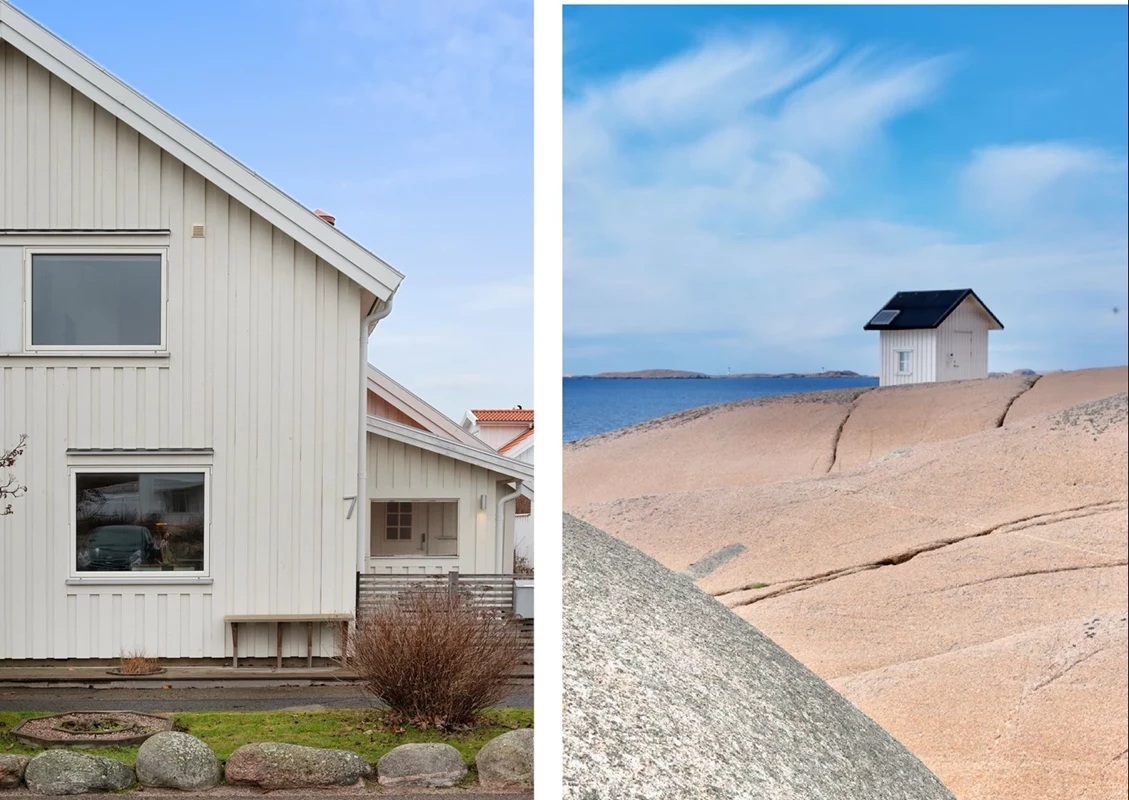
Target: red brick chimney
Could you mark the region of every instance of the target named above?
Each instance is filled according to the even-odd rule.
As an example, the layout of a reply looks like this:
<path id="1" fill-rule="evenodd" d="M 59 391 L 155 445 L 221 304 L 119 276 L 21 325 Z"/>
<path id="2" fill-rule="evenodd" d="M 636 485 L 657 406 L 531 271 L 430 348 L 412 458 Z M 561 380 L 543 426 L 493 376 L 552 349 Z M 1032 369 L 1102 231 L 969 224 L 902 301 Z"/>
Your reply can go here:
<path id="1" fill-rule="evenodd" d="M 320 209 L 315 209 L 314 214 L 330 225 L 335 227 L 335 217 L 331 215 L 327 212 Z"/>

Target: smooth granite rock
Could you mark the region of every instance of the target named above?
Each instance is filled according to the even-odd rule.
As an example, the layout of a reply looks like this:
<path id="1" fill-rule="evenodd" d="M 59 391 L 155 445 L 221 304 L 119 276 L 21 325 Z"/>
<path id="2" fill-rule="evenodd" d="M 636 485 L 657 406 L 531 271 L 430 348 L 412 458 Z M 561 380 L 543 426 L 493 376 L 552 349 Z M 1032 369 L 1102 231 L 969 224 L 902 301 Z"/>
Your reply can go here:
<path id="1" fill-rule="evenodd" d="M 533 788 L 534 782 L 534 731 L 530 729 L 522 729 L 507 732 L 489 741 L 477 754 L 476 762 L 480 783 L 484 789 Z"/>
<path id="2" fill-rule="evenodd" d="M 29 789 L 34 793 L 46 795 L 68 795 L 120 791 L 132 785 L 134 781 L 134 772 L 128 765 L 110 758 L 63 750 L 49 750 L 36 756 L 29 761 L 25 770 L 24 779 Z"/>
<path id="3" fill-rule="evenodd" d="M 362 778 L 371 775 L 371 767 L 362 757 L 349 751 L 315 748 L 297 745 L 267 742 L 250 744 L 239 747 L 227 760 L 223 773 L 230 784 L 254 784 L 264 789 L 282 789 L 353 785 Z"/>
<path id="4" fill-rule="evenodd" d="M 186 790 L 203 790 L 213 788 L 220 783 L 222 772 L 220 762 L 209 746 L 200 740 L 185 733 L 169 731 L 158 733 L 146 740 L 139 748 L 135 766 L 138 782 L 145 786 Z"/>
<path id="5" fill-rule="evenodd" d="M 953 796 L 920 761 L 837 692 L 766 637 L 695 586 L 637 550 L 566 514 L 564 518 L 564 736 L 563 749 L 564 797 L 573 800 L 691 797 L 703 800 L 843 800 L 954 800 Z"/>
<path id="6" fill-rule="evenodd" d="M 18 787 L 22 782 L 25 770 L 29 760 L 27 756 L 0 754 L 0 789 L 10 789 Z"/>
<path id="7" fill-rule="evenodd" d="M 376 765 L 380 785 L 388 786 L 448 787 L 456 785 L 466 776 L 467 769 L 460 752 L 450 745 L 439 743 L 419 743 L 398 746 L 383 756 Z"/>

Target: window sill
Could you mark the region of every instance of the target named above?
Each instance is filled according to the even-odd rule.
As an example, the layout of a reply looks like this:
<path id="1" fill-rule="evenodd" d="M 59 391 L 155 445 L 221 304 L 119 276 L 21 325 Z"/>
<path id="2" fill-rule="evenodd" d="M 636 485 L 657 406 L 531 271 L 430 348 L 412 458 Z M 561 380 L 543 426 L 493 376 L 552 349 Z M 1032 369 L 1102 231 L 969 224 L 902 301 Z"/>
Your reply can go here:
<path id="1" fill-rule="evenodd" d="M 96 586 L 110 586 L 127 585 L 131 586 L 144 585 L 198 585 L 209 586 L 213 584 L 213 578 L 202 576 L 186 576 L 184 577 L 142 577 L 68 578 L 65 585 L 75 586 L 91 585 Z"/>
<path id="2" fill-rule="evenodd" d="M 150 366 L 167 367 L 171 358 L 168 351 L 50 351 L 40 352 L 0 353 L 0 364 L 9 361 L 11 365 L 18 364 L 22 367 L 42 366 L 55 367 L 135 367 Z"/>
<path id="3" fill-rule="evenodd" d="M 370 555 L 368 559 L 400 559 L 423 560 L 442 560 L 457 559 L 459 555 L 455 554 L 454 555 L 442 556 L 414 555 Z"/>
<path id="4" fill-rule="evenodd" d="M 138 358 L 168 358 L 170 354 L 168 351 L 138 350 L 44 350 L 40 351 L 28 351 L 13 353 L 0 353 L 0 358 Z"/>

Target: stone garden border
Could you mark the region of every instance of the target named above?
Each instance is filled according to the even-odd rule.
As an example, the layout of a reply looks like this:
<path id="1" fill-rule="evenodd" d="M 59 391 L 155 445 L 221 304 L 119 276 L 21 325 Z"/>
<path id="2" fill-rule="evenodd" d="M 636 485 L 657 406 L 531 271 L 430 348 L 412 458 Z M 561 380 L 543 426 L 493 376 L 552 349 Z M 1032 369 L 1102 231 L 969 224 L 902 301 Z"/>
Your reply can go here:
<path id="1" fill-rule="evenodd" d="M 387 752 L 375 767 L 354 752 L 268 742 L 245 744 L 235 751 L 223 767 L 222 775 L 229 785 L 268 790 L 299 789 L 312 792 L 340 790 L 346 786 L 361 786 L 363 778 L 375 778 L 384 786 L 423 788 L 449 787 L 460 794 L 467 788 L 461 785 L 467 769 L 454 746 L 437 743 L 405 743 Z M 87 791 L 102 792 L 122 790 L 138 781 L 142 787 L 191 789 L 195 795 L 204 796 L 219 784 L 220 764 L 206 743 L 188 734 L 174 732 L 170 735 L 186 741 L 169 741 L 166 746 L 152 748 L 148 763 L 141 764 L 141 752 L 137 769 L 108 758 L 58 749 L 58 743 L 33 758 L 11 756 L 0 765 L 4 767 L 4 789 L 14 789 L 27 781 L 27 769 L 41 759 L 70 759 L 90 772 L 94 782 Z M 531 729 L 515 729 L 491 739 L 478 753 L 493 745 L 494 754 L 479 762 L 480 777 L 476 784 L 479 790 L 515 789 L 532 791 L 533 738 Z M 45 763 L 32 783 L 39 782 L 38 791 L 48 794 L 73 794 L 78 778 L 66 780 L 50 772 Z M 169 729 L 148 733 L 141 741 L 172 729 L 172 719 L 133 712 L 85 712 L 90 713 L 128 713 L 168 722 Z M 41 720 L 84 712 L 74 712 L 30 719 Z M 61 765 L 52 762 L 56 774 Z M 73 765 L 64 764 L 69 773 Z"/>

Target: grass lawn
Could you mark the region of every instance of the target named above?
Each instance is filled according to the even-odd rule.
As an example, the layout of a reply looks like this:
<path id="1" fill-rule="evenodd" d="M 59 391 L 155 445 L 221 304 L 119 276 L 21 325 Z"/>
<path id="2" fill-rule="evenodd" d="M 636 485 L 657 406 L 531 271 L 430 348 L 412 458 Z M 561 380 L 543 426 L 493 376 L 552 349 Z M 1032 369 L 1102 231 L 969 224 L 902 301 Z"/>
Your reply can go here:
<path id="1" fill-rule="evenodd" d="M 450 733 L 389 724 L 387 713 L 377 709 L 357 710 L 186 713 L 173 715 L 177 730 L 186 731 L 207 743 L 221 760 L 226 760 L 235 749 L 243 744 L 269 741 L 354 751 L 373 763 L 396 746 L 407 743 L 440 742 L 450 744 L 459 750 L 467 764 L 473 771 L 475 754 L 491 739 L 510 730 L 533 726 L 533 709 L 507 708 L 484 711 L 479 725 L 472 730 Z M 20 754 L 32 756 L 43 751 L 22 745 L 11 734 L 11 729 L 23 719 L 44 714 L 37 712 L 0 712 L 0 754 Z M 85 750 L 81 752 L 110 757 L 134 765 L 137 747 Z"/>

